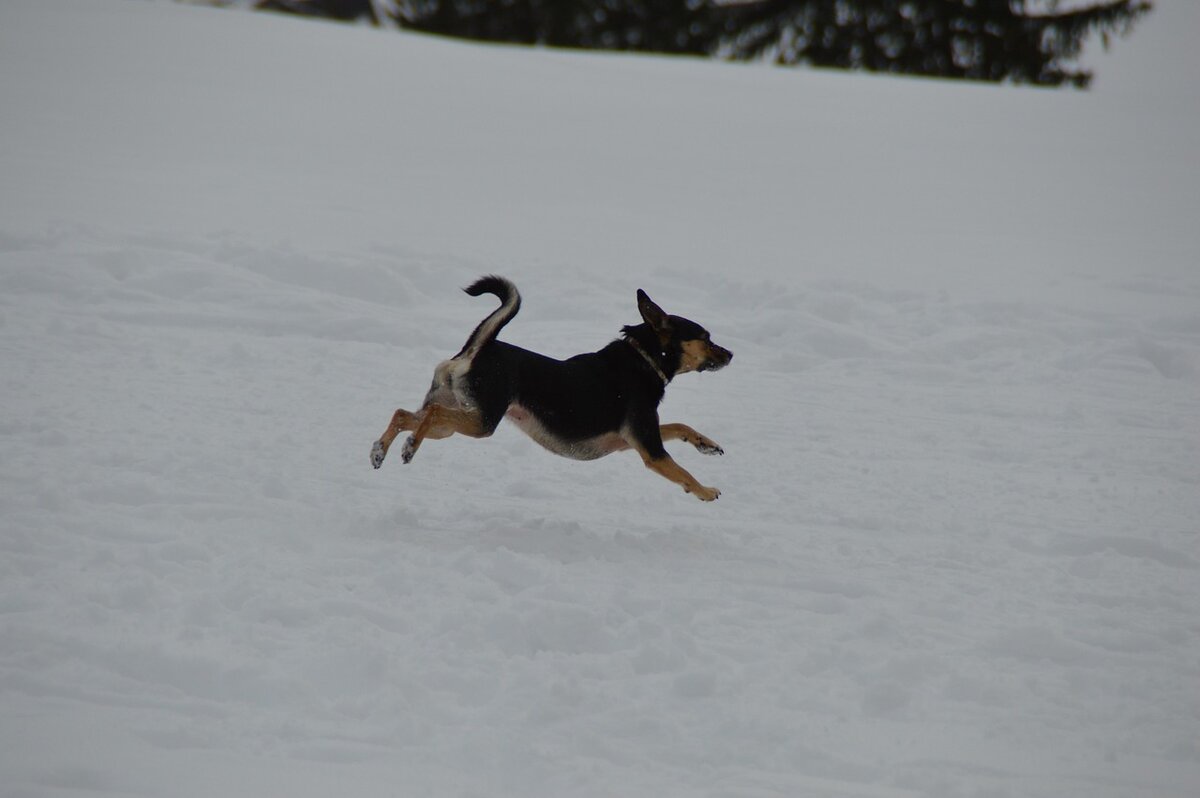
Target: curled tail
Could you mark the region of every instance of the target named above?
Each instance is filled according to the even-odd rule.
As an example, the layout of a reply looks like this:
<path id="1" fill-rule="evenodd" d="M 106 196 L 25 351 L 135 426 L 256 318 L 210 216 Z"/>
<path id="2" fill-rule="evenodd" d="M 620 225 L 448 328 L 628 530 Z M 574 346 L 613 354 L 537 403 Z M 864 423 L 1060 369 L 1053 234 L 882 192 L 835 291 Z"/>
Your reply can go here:
<path id="1" fill-rule="evenodd" d="M 502 304 L 477 326 L 456 358 L 472 359 L 483 346 L 495 339 L 499 332 L 519 311 L 521 300 L 520 295 L 513 283 L 502 277 L 491 275 L 479 279 L 463 290 L 469 295 L 477 297 L 488 292 L 498 297 Z"/>

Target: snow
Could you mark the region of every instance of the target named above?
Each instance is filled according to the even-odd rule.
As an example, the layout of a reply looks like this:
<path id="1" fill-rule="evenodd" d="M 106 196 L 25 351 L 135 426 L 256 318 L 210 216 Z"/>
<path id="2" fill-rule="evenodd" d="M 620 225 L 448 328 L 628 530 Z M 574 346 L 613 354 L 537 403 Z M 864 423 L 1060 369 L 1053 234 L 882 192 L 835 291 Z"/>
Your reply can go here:
<path id="1" fill-rule="evenodd" d="M 1132 90 L 1136 70 L 1117 79 L 1121 43 L 1090 94 L 1058 93 L 652 58 L 502 48 L 170 3 L 9 0 L 0 9 L 0 765 L 3 796 L 651 795 L 758 796 L 1193 796 L 1200 785 L 1200 273 L 1200 166 L 1194 86 Z M 513 278 L 526 301 L 502 338 L 559 357 L 602 346 L 636 318 L 635 289 L 704 324 L 737 355 L 728 370 L 678 378 L 662 410 L 720 442 L 723 458 L 672 445 L 677 460 L 723 496 L 703 505 L 623 453 L 585 464 L 552 457 L 507 424 L 489 441 L 429 441 L 408 467 L 393 458 L 373 472 L 366 455 L 396 407 L 415 408 L 437 361 L 456 351 L 493 302 L 457 290 L 490 271 Z M 1145 53 L 1177 26 L 1156 21 L 1127 43 Z M 1178 20 L 1191 11 L 1165 3 L 1150 19 Z"/>

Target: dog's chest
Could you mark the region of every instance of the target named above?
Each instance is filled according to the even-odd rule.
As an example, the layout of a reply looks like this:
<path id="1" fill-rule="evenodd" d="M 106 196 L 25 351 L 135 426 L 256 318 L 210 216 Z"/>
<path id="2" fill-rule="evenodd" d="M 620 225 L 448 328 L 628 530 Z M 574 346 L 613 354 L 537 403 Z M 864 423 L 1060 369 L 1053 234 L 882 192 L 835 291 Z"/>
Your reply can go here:
<path id="1" fill-rule="evenodd" d="M 610 453 L 628 448 L 626 441 L 617 432 L 610 432 L 580 440 L 567 440 L 556 435 L 545 427 L 535 414 L 520 404 L 511 404 L 506 413 L 506 417 L 523 432 L 544 448 L 555 454 L 577 460 L 590 460 L 599 458 Z"/>

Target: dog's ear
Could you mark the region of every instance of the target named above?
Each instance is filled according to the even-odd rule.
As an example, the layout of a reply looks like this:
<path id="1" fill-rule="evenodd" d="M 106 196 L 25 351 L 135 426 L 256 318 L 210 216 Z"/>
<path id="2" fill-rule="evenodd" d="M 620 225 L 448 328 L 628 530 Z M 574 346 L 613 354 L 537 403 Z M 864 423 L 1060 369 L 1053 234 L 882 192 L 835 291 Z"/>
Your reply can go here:
<path id="1" fill-rule="evenodd" d="M 644 321 L 652 327 L 658 336 L 661 343 L 665 344 L 671 338 L 671 325 L 668 315 L 658 306 L 649 297 L 642 289 L 638 289 L 637 293 L 638 309 Z"/>

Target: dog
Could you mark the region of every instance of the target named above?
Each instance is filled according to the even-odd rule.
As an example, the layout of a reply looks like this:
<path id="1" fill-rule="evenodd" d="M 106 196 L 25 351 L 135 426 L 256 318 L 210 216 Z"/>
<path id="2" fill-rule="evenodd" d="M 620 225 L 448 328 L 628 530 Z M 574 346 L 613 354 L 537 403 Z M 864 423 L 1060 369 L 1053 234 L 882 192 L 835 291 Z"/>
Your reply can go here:
<path id="1" fill-rule="evenodd" d="M 481 439 L 491 435 L 505 416 L 549 452 L 576 460 L 590 460 L 628 449 L 636 450 L 647 467 L 703 501 L 717 500 L 721 491 L 701 484 L 666 452 L 663 441 L 682 440 L 708 456 L 725 454 L 718 444 L 683 423 L 659 424 L 658 406 L 668 384 L 677 374 L 718 370 L 729 364 L 733 353 L 713 342 L 707 329 L 689 319 L 665 313 L 643 290 L 637 290 L 637 305 L 643 323 L 622 328 L 622 336 L 597 352 L 585 353 L 561 361 L 497 340 L 498 333 L 518 312 L 522 299 L 512 281 L 494 275 L 482 277 L 464 290 L 470 296 L 495 295 L 502 304 L 476 327 L 459 353 L 436 367 L 431 386 L 419 411 L 396 410 L 384 433 L 371 447 L 370 462 L 378 470 L 399 433 L 410 432 L 401 452 L 402 462 L 410 463 L 424 441 L 459 434 Z"/>

